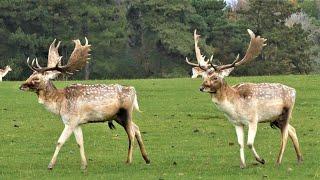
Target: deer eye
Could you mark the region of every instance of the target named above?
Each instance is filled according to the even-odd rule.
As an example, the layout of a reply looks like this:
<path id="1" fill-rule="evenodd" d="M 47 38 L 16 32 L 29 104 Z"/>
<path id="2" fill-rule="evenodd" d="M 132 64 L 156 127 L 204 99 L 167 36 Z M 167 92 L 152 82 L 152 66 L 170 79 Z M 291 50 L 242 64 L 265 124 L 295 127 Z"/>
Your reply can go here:
<path id="1" fill-rule="evenodd" d="M 34 78 L 33 81 L 40 81 L 40 79 L 38 78 Z"/>
<path id="2" fill-rule="evenodd" d="M 218 80 L 218 78 L 217 77 L 213 77 L 213 80 Z"/>

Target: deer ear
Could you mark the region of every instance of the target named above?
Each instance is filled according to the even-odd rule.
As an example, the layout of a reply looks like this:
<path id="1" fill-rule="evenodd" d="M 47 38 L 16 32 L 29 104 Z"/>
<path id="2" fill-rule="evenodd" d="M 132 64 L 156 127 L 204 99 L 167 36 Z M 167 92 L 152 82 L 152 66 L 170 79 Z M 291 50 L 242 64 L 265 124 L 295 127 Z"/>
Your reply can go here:
<path id="1" fill-rule="evenodd" d="M 60 74 L 62 73 L 58 71 L 47 71 L 46 73 L 45 71 L 45 76 L 48 80 L 53 79 L 54 79 Z"/>
<path id="2" fill-rule="evenodd" d="M 199 76 L 204 77 L 206 72 L 203 70 L 197 67 L 193 67 L 192 70 L 192 74 L 191 78 L 197 78 Z"/>
<path id="3" fill-rule="evenodd" d="M 219 76 L 223 78 L 227 76 L 229 76 L 229 75 L 234 69 L 234 67 L 226 69 L 225 69 L 220 72 L 219 71 Z"/>

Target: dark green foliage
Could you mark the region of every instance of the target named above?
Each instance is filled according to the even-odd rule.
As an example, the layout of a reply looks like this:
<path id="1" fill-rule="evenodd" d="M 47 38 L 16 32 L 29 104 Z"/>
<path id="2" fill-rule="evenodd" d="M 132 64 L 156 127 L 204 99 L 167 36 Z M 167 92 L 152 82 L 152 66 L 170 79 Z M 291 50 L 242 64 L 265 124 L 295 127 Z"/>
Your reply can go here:
<path id="1" fill-rule="evenodd" d="M 307 51 L 309 48 L 310 42 L 307 40 L 308 32 L 303 31 L 300 25 L 296 25 L 291 28 L 286 27 L 284 23 L 286 18 L 296 10 L 288 1 L 274 1 L 250 0 L 250 9 L 240 12 L 243 24 L 245 24 L 253 30 L 256 34 L 268 38 L 267 44 L 261 56 L 255 61 L 261 61 L 258 63 L 250 63 L 247 73 L 250 74 L 276 74 L 299 73 L 309 73 L 311 69 L 310 66 L 311 60 Z"/>
<path id="2" fill-rule="evenodd" d="M 276 1 L 250 0 L 250 9 L 240 12 L 232 12 L 228 9 L 223 1 L 212 0 L 112 0 L 78 1 L 74 0 L 62 1 L 2 0 L 0 4 L 0 68 L 8 64 L 12 66 L 14 71 L 8 74 L 7 79 L 25 79 L 31 73 L 25 63 L 27 57 L 33 58 L 38 57 L 41 65 L 46 65 L 47 51 L 50 44 L 54 38 L 63 41 L 60 50 L 64 64 L 73 50 L 71 39 L 88 37 L 89 41 L 93 46 L 91 63 L 86 69 L 72 77 L 78 79 L 83 77 L 94 79 L 162 77 L 174 77 L 187 76 L 190 69 L 184 61 L 186 55 L 195 61 L 193 34 L 195 28 L 201 35 L 200 46 L 203 54 L 208 58 L 213 54 L 215 63 L 231 63 L 237 54 L 244 55 L 249 39 L 246 30 L 249 28 L 268 39 L 268 45 L 264 50 L 262 54 L 255 62 L 237 69 L 234 74 L 243 75 L 302 73 L 308 73 L 314 69 L 310 69 L 310 62 L 317 62 L 318 55 L 309 52 L 317 51 L 305 51 L 310 47 L 309 32 L 305 32 L 298 26 L 290 29 L 284 26 L 284 20 L 292 13 L 302 9 L 312 16 L 316 25 L 318 21 L 317 10 L 318 6 L 305 1 L 294 8 L 288 1 Z M 311 49 L 317 46 L 313 45 Z"/>

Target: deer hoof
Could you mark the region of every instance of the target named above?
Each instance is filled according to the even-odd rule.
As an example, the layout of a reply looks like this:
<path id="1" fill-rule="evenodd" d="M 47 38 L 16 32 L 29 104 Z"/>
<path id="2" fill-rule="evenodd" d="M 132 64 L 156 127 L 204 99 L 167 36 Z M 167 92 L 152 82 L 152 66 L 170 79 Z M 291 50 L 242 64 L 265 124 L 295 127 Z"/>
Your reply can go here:
<path id="1" fill-rule="evenodd" d="M 49 163 L 48 168 L 48 170 L 52 170 L 54 166 L 52 163 Z"/>
<path id="2" fill-rule="evenodd" d="M 260 158 L 256 158 L 257 161 L 262 164 L 265 164 L 265 160 L 262 158 L 258 159 Z"/>
<path id="3" fill-rule="evenodd" d="M 128 161 L 128 159 L 125 163 L 128 165 L 131 165 L 132 161 Z"/>
<path id="4" fill-rule="evenodd" d="M 81 166 L 81 170 L 86 170 L 87 168 L 87 164 L 82 164 Z"/>
<path id="5" fill-rule="evenodd" d="M 247 166 L 243 163 L 240 163 L 240 168 L 243 169 Z"/>

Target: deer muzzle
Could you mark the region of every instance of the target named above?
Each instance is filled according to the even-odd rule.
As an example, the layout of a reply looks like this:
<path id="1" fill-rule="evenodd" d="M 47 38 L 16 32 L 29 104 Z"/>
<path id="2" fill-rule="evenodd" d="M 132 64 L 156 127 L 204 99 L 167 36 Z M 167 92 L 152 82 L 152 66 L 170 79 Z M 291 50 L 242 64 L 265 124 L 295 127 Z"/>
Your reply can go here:
<path id="1" fill-rule="evenodd" d="M 19 89 L 23 91 L 27 91 L 31 89 L 29 86 L 29 84 L 25 83 L 23 84 L 21 84 L 19 88 Z"/>

